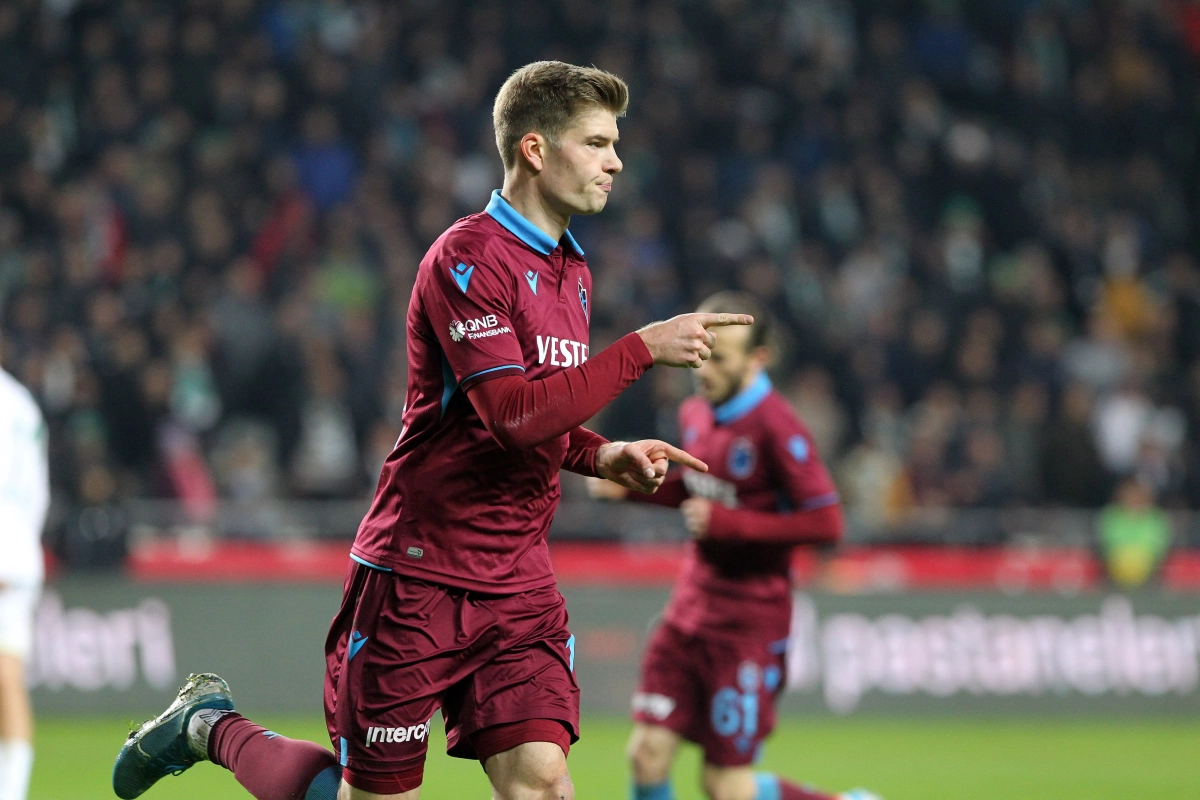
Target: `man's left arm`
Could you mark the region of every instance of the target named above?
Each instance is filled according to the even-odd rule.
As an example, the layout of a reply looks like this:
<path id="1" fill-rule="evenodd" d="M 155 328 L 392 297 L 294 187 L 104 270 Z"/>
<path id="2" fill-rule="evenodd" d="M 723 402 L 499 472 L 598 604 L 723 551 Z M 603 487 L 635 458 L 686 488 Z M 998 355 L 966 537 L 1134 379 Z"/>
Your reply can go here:
<path id="1" fill-rule="evenodd" d="M 779 420 L 768 430 L 764 447 L 779 488 L 790 500 L 792 510 L 771 512 L 732 508 L 703 500 L 688 500 L 682 506 L 686 524 L 693 535 L 715 539 L 784 544 L 834 544 L 842 537 L 844 521 L 838 493 L 827 470 L 819 458 L 808 432 L 795 420 Z"/>
<path id="2" fill-rule="evenodd" d="M 601 446 L 610 443 L 604 437 L 583 427 L 576 427 L 569 432 L 568 450 L 563 465 L 563 469 L 589 477 L 599 477 L 596 468 L 596 456 Z"/>
<path id="3" fill-rule="evenodd" d="M 701 472 L 707 471 L 707 465 L 684 451 L 660 440 L 641 440 L 633 442 L 610 442 L 600 435 L 581 427 L 576 427 L 569 432 L 568 450 L 562 468 L 590 477 L 606 479 L 628 490 L 647 495 L 654 494 L 666 478 L 669 462 L 673 461 Z"/>

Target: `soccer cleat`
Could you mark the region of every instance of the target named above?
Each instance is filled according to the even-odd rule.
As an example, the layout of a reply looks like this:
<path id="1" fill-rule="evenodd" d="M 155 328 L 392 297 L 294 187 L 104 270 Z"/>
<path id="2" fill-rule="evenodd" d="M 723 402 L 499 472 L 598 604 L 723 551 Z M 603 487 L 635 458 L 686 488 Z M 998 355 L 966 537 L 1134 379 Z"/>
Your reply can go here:
<path id="1" fill-rule="evenodd" d="M 206 710 L 228 712 L 234 709 L 228 684 L 214 673 L 191 674 L 174 701 L 163 713 L 132 731 L 119 753 L 114 764 L 112 779 L 114 792 L 124 800 L 136 799 L 163 776 L 180 774 L 198 761 L 207 759 L 207 753 L 201 749 L 206 740 L 206 735 L 198 742 L 189 732 L 189 724 L 198 713 Z M 211 727 L 211 721 L 204 729 L 205 735 Z"/>
<path id="2" fill-rule="evenodd" d="M 884 799 L 875 794 L 864 789 L 852 789 L 838 796 L 838 800 L 882 800 Z"/>

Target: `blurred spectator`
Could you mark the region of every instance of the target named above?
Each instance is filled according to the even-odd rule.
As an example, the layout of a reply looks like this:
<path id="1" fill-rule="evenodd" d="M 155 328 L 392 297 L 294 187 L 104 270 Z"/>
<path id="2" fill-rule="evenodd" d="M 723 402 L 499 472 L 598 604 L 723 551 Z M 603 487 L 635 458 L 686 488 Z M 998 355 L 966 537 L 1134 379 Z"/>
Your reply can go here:
<path id="1" fill-rule="evenodd" d="M 501 178 L 489 120 L 493 93 L 513 68 L 539 57 L 594 63 L 624 75 L 634 90 L 619 149 L 626 165 L 604 214 L 572 223 L 595 268 L 594 347 L 636 326 L 684 310 L 717 289 L 734 285 L 758 294 L 783 323 L 784 356 L 775 369 L 862 519 L 885 525 L 918 506 L 1102 505 L 1116 481 L 1135 475 L 1167 506 L 1200 507 L 1200 290 L 1192 87 L 1200 77 L 1193 9 L 1161 0 L 1125 5 L 933 2 L 909 7 L 848 0 L 721 2 L 546 3 L 537 8 L 481 2 L 145 3 L 21 2 L 7 6 L 0 60 L 0 310 L 6 367 L 35 391 L 51 426 L 57 494 L 68 501 L 116 504 L 128 496 L 184 496 L 200 516 L 215 497 L 361 496 L 398 433 L 404 401 L 404 314 L 421 253 L 456 217 L 479 210 Z M 595 422 L 612 436 L 674 435 L 675 406 L 688 385 L 652 372 Z"/>
<path id="2" fill-rule="evenodd" d="M 1064 391 L 1056 424 L 1047 430 L 1040 447 L 1039 462 L 1044 501 L 1052 505 L 1097 508 L 1107 499 L 1109 479 L 1100 458 L 1093 430 L 1093 399 L 1089 390 L 1081 384 L 1069 384 Z"/>
<path id="3" fill-rule="evenodd" d="M 1160 566 L 1171 545 L 1172 533 L 1169 519 L 1163 511 L 1155 506 L 1153 490 L 1135 477 L 1122 481 L 1117 488 L 1113 502 L 1102 511 L 1098 523 L 1098 538 L 1102 555 L 1110 578 L 1122 589 L 1134 589 L 1146 583 Z"/>

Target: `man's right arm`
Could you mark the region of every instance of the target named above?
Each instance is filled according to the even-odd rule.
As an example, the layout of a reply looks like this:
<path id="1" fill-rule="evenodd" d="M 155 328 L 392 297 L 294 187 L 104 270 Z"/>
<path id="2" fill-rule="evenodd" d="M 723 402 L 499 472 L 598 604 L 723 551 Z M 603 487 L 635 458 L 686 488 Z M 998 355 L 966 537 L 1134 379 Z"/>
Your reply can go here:
<path id="1" fill-rule="evenodd" d="M 715 337 L 707 328 L 735 324 L 750 324 L 752 318 L 746 315 L 693 313 L 650 325 L 626 336 L 577 368 L 565 369 L 544 379 L 528 380 L 517 374 L 473 384 L 466 392 L 488 430 L 505 450 L 526 450 L 569 432 L 593 416 L 654 364 L 695 367 L 710 357 Z"/>
<path id="2" fill-rule="evenodd" d="M 565 369 L 543 379 L 527 380 L 519 375 L 512 375 L 475 384 L 467 390 L 467 394 L 488 431 L 505 450 L 527 450 L 571 431 L 592 417 L 654 364 L 652 356 L 637 334 L 629 334 L 577 368 Z"/>

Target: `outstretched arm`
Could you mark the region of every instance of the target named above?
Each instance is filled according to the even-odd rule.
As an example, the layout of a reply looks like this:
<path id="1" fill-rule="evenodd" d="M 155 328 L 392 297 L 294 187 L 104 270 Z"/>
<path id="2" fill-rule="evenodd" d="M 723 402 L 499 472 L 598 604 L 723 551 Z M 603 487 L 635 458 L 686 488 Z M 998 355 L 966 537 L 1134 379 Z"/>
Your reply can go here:
<path id="1" fill-rule="evenodd" d="M 681 506 L 688 530 L 698 538 L 732 541 L 791 544 L 833 544 L 840 540 L 844 529 L 844 522 L 841 507 L 835 496 L 829 500 L 829 504 L 807 510 L 782 513 L 732 509 L 705 499 L 689 499 Z"/>
<path id="2" fill-rule="evenodd" d="M 467 394 L 488 431 L 505 450 L 524 451 L 570 432 L 592 417 L 653 365 L 652 356 L 637 333 L 631 333 L 577 368 L 562 370 L 542 379 L 528 380 L 519 375 L 509 375 L 476 384 L 467 389 Z"/>
<path id="3" fill-rule="evenodd" d="M 743 315 L 698 313 L 681 315 L 629 334 L 577 368 L 563 370 L 543 379 L 527 380 L 523 376 L 509 374 L 469 385 L 466 392 L 485 426 L 505 450 L 526 450 L 569 432 L 593 416 L 655 363 L 673 366 L 697 366 L 711 355 L 710 346 L 716 340 L 709 327 L 751 323 L 753 318 Z"/>
<path id="4" fill-rule="evenodd" d="M 563 469 L 592 478 L 598 478 L 596 457 L 599 450 L 603 445 L 610 444 L 607 439 L 583 427 L 575 427 L 570 433 L 567 453 L 563 465 Z"/>

